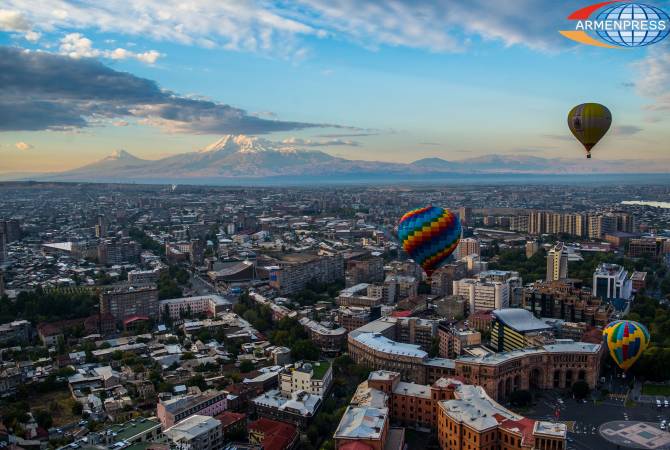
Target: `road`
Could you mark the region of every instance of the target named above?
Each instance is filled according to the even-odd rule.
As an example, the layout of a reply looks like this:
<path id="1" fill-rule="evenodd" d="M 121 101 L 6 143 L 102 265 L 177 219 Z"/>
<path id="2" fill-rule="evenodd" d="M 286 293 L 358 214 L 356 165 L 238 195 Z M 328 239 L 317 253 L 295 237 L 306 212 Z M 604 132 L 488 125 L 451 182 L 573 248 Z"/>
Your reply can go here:
<path id="1" fill-rule="evenodd" d="M 559 421 L 566 423 L 568 427 L 568 450 L 590 450 L 594 449 L 603 450 L 616 449 L 617 447 L 603 439 L 598 432 L 599 426 L 606 422 L 616 420 L 653 422 L 659 424 L 664 419 L 670 421 L 670 408 L 660 408 L 644 405 L 625 407 L 623 396 L 614 396 L 600 402 L 589 401 L 585 403 L 569 398 L 561 398 L 559 392 L 544 392 L 531 410 L 524 413 L 529 418 L 554 421 L 556 408 L 560 411 Z"/>

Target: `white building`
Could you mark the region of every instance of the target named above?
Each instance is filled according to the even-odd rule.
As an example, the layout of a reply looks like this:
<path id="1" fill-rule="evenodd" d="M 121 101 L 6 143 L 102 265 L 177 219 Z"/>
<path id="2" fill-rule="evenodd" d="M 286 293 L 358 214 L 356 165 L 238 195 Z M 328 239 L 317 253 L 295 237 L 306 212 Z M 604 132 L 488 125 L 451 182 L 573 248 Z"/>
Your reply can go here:
<path id="1" fill-rule="evenodd" d="M 332 384 L 333 377 L 331 364 L 325 360 L 318 362 L 305 362 L 297 363 L 287 371 L 281 374 L 280 380 L 282 394 L 288 395 L 294 392 L 304 391 L 314 395 L 325 396 Z"/>
<path id="2" fill-rule="evenodd" d="M 189 417 L 181 421 L 164 431 L 165 435 L 171 443 L 177 448 L 181 450 L 218 450 L 222 445 L 223 434 L 221 422 L 215 418 L 196 414 Z"/>
<path id="3" fill-rule="evenodd" d="M 604 299 L 624 299 L 628 300 L 632 298 L 632 280 L 629 278 L 628 273 L 623 267 L 616 264 L 601 263 L 594 272 L 593 277 L 593 284 L 592 288 L 594 296 Z"/>
<path id="4" fill-rule="evenodd" d="M 453 291 L 454 295 L 462 296 L 468 300 L 471 314 L 476 311 L 485 311 L 505 308 L 509 307 L 510 293 L 510 288 L 507 283 L 482 281 L 475 279 L 462 279 L 453 282 Z"/>
<path id="5" fill-rule="evenodd" d="M 167 311 L 171 319 L 177 319 L 181 317 L 182 313 L 194 316 L 205 314 L 209 316 L 213 316 L 220 312 L 230 309 L 231 303 L 220 295 L 209 295 L 198 296 L 161 300 L 159 303 L 159 311 L 162 316 Z"/>

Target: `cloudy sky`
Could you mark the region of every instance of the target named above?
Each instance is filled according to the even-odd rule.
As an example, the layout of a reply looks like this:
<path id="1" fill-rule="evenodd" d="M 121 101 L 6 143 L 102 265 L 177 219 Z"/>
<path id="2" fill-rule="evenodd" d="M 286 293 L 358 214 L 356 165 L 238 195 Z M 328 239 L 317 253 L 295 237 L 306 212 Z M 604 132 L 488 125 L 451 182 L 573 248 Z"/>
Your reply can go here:
<path id="1" fill-rule="evenodd" d="M 436 1 L 310 0 L 282 1 L 244 0 L 146 0 L 124 1 L 4 0 L 0 6 L 0 172 L 63 170 L 92 162 L 122 148 L 145 159 L 198 150 L 227 133 L 255 135 L 349 158 L 407 162 L 429 156 L 458 159 L 494 153 L 549 157 L 582 155 L 567 129 L 565 115 L 573 105 L 587 101 L 604 102 L 613 112 L 614 127 L 594 151 L 594 159 L 666 158 L 670 125 L 670 39 L 647 48 L 611 49 L 584 46 L 565 39 L 557 31 L 573 27 L 565 17 L 590 2 L 525 0 L 450 0 Z M 652 2 L 670 12 L 669 1 Z"/>

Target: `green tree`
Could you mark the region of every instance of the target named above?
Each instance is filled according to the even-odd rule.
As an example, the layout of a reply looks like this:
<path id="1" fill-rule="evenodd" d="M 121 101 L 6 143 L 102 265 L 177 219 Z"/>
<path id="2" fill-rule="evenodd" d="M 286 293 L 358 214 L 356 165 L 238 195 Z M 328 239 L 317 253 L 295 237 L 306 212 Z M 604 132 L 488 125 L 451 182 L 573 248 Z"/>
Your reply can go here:
<path id="1" fill-rule="evenodd" d="M 587 382 L 579 380 L 572 384 L 572 393 L 576 399 L 583 399 L 589 396 L 590 392 L 590 388 Z"/>

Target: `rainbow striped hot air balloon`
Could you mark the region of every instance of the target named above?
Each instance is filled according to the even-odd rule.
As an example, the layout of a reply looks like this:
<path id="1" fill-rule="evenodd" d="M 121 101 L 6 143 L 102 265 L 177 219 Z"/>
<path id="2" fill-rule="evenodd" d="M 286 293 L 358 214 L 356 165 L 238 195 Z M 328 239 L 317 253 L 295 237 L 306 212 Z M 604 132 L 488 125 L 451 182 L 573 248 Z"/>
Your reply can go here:
<path id="1" fill-rule="evenodd" d="M 457 247 L 461 233 L 461 224 L 458 216 L 447 209 L 433 206 L 428 206 L 410 211 L 403 215 L 399 222 L 398 229 L 398 234 L 404 250 L 420 265 L 429 277 L 449 256 Z"/>
<path id="2" fill-rule="evenodd" d="M 635 321 L 618 320 L 609 324 L 603 331 L 603 335 L 604 341 L 608 348 L 611 356 L 618 366 L 625 371 L 631 367 L 648 346 L 650 340 L 650 336 L 649 332 L 645 326 Z"/>

